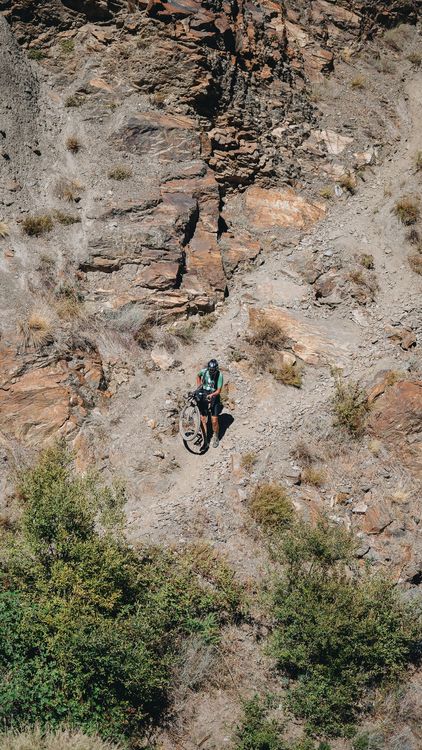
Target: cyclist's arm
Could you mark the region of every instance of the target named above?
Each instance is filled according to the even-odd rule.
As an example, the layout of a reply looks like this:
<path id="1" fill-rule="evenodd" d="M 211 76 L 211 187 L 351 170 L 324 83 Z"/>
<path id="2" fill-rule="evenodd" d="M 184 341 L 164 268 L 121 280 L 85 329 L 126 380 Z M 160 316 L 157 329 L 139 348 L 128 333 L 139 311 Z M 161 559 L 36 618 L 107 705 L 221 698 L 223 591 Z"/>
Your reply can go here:
<path id="1" fill-rule="evenodd" d="M 196 383 L 197 387 L 199 387 L 202 385 L 203 371 L 201 371 L 197 374 Z"/>

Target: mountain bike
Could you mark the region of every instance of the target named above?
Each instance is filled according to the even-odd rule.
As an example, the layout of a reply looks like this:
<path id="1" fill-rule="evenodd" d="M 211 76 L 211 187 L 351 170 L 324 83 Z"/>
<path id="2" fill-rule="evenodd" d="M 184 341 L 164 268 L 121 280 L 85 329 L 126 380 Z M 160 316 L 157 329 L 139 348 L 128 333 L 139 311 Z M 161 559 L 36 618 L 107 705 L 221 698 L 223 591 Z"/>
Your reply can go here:
<path id="1" fill-rule="evenodd" d="M 191 444 L 202 447 L 205 441 L 201 425 L 201 417 L 198 404 L 208 393 L 200 388 L 193 392 L 189 392 L 186 397 L 185 402 L 180 412 L 179 419 L 179 432 L 185 444 Z"/>

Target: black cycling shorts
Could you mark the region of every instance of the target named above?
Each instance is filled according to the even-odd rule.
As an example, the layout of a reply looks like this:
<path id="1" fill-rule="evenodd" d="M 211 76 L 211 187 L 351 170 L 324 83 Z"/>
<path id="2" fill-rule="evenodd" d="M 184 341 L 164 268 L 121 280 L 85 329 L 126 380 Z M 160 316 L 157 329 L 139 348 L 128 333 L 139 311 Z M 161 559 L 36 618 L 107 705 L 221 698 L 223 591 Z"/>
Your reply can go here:
<path id="1" fill-rule="evenodd" d="M 211 402 L 205 397 L 200 400 L 198 404 L 199 409 L 202 416 L 207 416 L 209 412 L 208 411 L 208 406 L 210 412 L 212 416 L 218 416 L 220 412 L 221 408 L 221 403 L 219 394 L 216 396 L 212 397 Z"/>

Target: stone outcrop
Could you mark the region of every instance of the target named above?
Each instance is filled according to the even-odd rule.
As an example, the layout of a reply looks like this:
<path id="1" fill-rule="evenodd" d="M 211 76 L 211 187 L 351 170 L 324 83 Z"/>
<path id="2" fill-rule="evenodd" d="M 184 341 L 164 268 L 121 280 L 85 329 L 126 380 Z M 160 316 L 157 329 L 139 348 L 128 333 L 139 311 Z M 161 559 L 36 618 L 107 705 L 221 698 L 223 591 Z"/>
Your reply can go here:
<path id="1" fill-rule="evenodd" d="M 389 386 L 384 383 L 382 391 L 374 401 L 372 406 L 368 423 L 368 428 L 373 435 L 382 440 L 403 464 L 409 468 L 415 476 L 422 478 L 422 380 L 402 380 Z"/>

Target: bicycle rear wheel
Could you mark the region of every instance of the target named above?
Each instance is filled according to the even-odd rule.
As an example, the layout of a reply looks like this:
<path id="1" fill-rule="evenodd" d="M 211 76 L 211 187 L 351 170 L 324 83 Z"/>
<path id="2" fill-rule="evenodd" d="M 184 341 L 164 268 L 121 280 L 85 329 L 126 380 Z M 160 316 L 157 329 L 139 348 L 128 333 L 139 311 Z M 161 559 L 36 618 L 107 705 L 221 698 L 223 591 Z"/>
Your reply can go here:
<path id="1" fill-rule="evenodd" d="M 179 417 L 179 431 L 183 440 L 190 442 L 196 438 L 200 429 L 200 415 L 198 407 L 193 404 L 188 404 L 183 407 Z"/>

